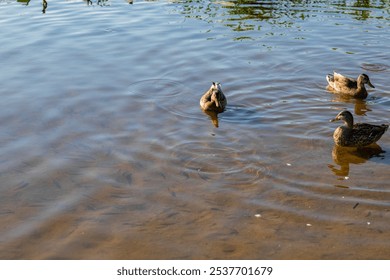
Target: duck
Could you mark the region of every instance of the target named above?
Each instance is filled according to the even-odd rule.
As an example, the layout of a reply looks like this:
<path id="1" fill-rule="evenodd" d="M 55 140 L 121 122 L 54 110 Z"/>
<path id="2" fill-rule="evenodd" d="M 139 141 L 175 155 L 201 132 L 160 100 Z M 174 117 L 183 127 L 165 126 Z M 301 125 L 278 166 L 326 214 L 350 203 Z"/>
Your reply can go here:
<path id="1" fill-rule="evenodd" d="M 226 107 L 227 103 L 227 100 L 222 90 L 221 85 L 219 82 L 212 82 L 212 84 L 208 91 L 206 91 L 203 95 L 200 100 L 200 104 L 201 108 L 205 111 L 211 111 L 216 113 L 220 113 L 224 111 Z"/>
<path id="2" fill-rule="evenodd" d="M 333 74 L 328 74 L 326 77 L 328 84 L 327 89 L 331 91 L 349 96 L 354 98 L 363 99 L 367 98 L 368 94 L 364 84 L 366 84 L 373 88 L 376 88 L 371 82 L 367 74 L 360 74 L 356 80 L 342 75 L 338 73 L 334 72 Z"/>
<path id="3" fill-rule="evenodd" d="M 342 147 L 362 147 L 370 145 L 377 142 L 387 130 L 389 126 L 386 124 L 376 125 L 365 123 L 358 123 L 354 124 L 353 114 L 346 110 L 339 112 L 339 114 L 333 119 L 329 122 L 334 122 L 340 120 L 344 122 L 344 125 L 339 127 L 334 131 L 333 138 L 336 145 Z"/>

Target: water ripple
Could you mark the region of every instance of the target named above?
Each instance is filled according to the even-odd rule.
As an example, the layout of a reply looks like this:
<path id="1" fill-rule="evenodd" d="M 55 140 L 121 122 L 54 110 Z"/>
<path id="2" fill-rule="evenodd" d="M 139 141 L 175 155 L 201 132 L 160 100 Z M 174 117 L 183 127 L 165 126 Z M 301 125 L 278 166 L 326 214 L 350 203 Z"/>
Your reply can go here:
<path id="1" fill-rule="evenodd" d="M 358 9 L 343 1 L 222 1 L 142 1 L 130 6 L 124 1 L 112 1 L 110 7 L 88 6 L 82 1 L 51 1 L 43 16 L 41 2 L 32 1 L 25 7 L 15 0 L 1 1 L 0 15 L 3 35 L 0 97 L 3 105 L 1 112 L 0 206 L 2 246 L 0 258 L 92 258 L 213 258 L 217 259 L 232 258 L 386 258 L 383 248 L 388 245 L 389 217 L 389 133 L 383 136 L 379 153 L 345 155 L 333 152 L 332 134 L 337 125 L 327 122 L 342 109 L 355 110 L 356 121 L 385 122 L 389 112 L 390 99 L 387 91 L 389 65 L 388 38 L 383 33 L 389 25 L 387 5 L 378 0 Z M 376 87 L 365 101 L 344 100 L 326 92 L 325 73 L 341 67 L 345 73 L 368 72 Z M 219 115 L 220 127 L 214 127 L 199 106 L 199 99 L 213 80 L 220 81 L 228 100 L 227 110 Z"/>
<path id="2" fill-rule="evenodd" d="M 170 113 L 182 117 L 199 119 L 202 117 L 199 113 L 199 102 L 198 97 L 200 98 L 201 94 L 198 94 L 195 98 L 190 88 L 182 83 L 169 79 L 149 79 L 138 81 L 130 85 L 127 92 L 133 97 L 142 100 L 142 102 L 150 102 Z"/>
<path id="3" fill-rule="evenodd" d="M 383 72 L 388 70 L 390 66 L 386 64 L 380 63 L 362 63 L 361 68 L 368 71 L 375 72 Z"/>
<path id="4" fill-rule="evenodd" d="M 138 81 L 129 85 L 128 92 L 133 96 L 141 97 L 147 99 L 153 100 L 156 98 L 176 98 L 183 94 L 188 88 L 181 83 L 173 80 L 167 79 L 147 79 L 145 80 Z"/>
<path id="5" fill-rule="evenodd" d="M 217 142 L 213 143 L 197 141 L 182 143 L 172 147 L 172 156 L 176 159 L 177 165 L 186 173 L 198 176 L 206 181 L 220 179 L 224 179 L 225 183 L 233 185 L 253 184 L 263 179 L 269 171 L 264 159 L 253 150 L 225 145 Z"/>

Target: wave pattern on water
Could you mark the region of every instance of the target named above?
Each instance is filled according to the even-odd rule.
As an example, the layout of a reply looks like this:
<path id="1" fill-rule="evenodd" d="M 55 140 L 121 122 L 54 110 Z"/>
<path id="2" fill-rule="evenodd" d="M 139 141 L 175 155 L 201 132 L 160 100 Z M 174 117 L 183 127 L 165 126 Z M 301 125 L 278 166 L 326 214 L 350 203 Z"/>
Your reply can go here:
<path id="1" fill-rule="evenodd" d="M 94 258 L 133 259 L 177 258 L 234 259 L 347 259 L 387 258 L 389 206 L 388 198 L 389 134 L 385 134 L 376 146 L 361 150 L 340 150 L 333 146 L 332 134 L 337 125 L 329 122 L 340 110 L 348 109 L 354 113 L 357 122 L 385 123 L 389 111 L 388 80 L 389 40 L 383 35 L 389 25 L 389 3 L 381 1 L 136 1 L 130 6 L 127 1 L 105 1 L 109 6 L 90 5 L 83 1 L 50 1 L 44 15 L 40 2 L 33 1 L 26 7 L 15 1 L 1 1 L 0 17 L 4 39 L 0 53 L 2 60 L 0 97 L 2 101 L 0 139 L 0 225 L 1 258 L 22 259 Z M 347 99 L 327 92 L 325 75 L 335 70 L 356 77 L 364 71 L 377 88 L 370 90 L 367 100 Z M 228 104 L 226 111 L 218 115 L 219 127 L 200 109 L 199 100 L 212 81 L 221 82 Z"/>
<path id="2" fill-rule="evenodd" d="M 234 148 L 230 145 L 226 147 L 223 143 L 193 142 L 187 142 L 174 147 L 173 149 L 173 155 L 178 161 L 177 166 L 182 166 L 185 173 L 199 176 L 203 180 L 207 181 L 211 180 L 222 186 L 229 184 L 243 187 L 246 185 L 253 185 L 259 182 L 268 173 L 267 168 L 259 155 L 255 155 L 253 150 L 244 147 Z"/>

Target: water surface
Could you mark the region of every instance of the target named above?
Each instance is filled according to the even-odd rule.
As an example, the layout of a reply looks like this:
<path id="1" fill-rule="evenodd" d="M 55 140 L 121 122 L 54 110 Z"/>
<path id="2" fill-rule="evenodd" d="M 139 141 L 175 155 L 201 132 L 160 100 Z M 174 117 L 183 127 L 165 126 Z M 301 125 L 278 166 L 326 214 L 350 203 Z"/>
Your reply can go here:
<path id="1" fill-rule="evenodd" d="M 137 1 L 49 1 L 46 8 L 38 1 L 9 1 L 0 1 L 1 46 L 0 95 L 2 107 L 0 114 L 0 258 L 5 259 L 389 259 L 390 253 L 389 132 L 376 145 L 365 149 L 336 149 L 331 136 L 338 124 L 328 122 L 344 109 L 352 110 L 358 122 L 388 123 L 390 58 L 389 48 L 390 6 L 388 1 Z M 368 99 L 361 101 L 336 96 L 326 90 L 325 75 L 335 70 L 356 77 L 363 72 L 369 75 L 376 89 L 370 89 Z M 218 127 L 199 109 L 199 99 L 213 81 L 219 81 L 228 99 L 227 111 L 218 116 Z"/>

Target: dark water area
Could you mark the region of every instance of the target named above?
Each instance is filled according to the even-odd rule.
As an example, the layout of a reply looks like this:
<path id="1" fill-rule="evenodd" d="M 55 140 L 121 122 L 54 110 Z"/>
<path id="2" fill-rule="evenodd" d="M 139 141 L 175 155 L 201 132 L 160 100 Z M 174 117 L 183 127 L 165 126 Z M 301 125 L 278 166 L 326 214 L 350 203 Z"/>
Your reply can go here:
<path id="1" fill-rule="evenodd" d="M 114 0 L 110 1 L 24 1 L 0 0 L 0 66 L 0 259 L 390 259 L 390 133 L 385 134 L 377 144 L 363 149 L 335 148 L 332 133 L 342 123 L 328 123 L 343 109 L 352 111 L 357 122 L 389 123 L 390 101 L 390 3 L 385 1 L 134 1 Z M 365 100 L 350 99 L 327 92 L 325 75 L 334 71 L 353 77 L 366 72 L 374 86 Z M 199 99 L 213 81 L 219 81 L 229 102 L 226 111 L 218 115 L 218 126 L 199 108 Z"/>

